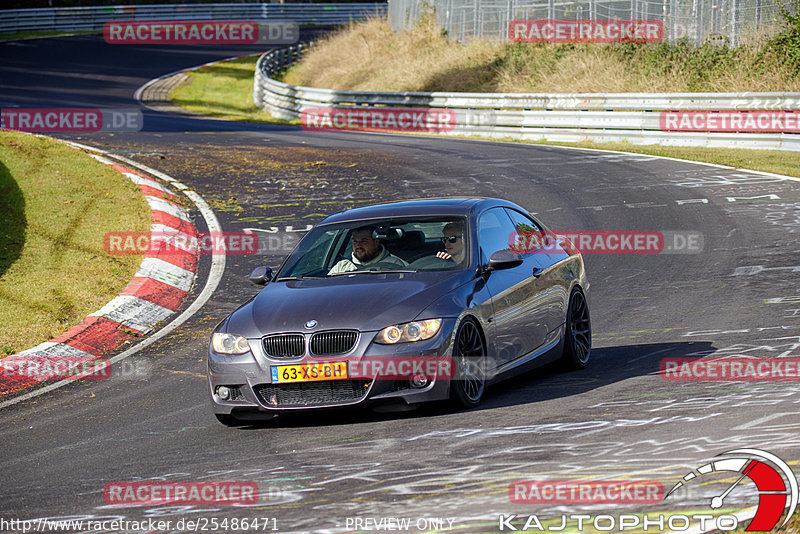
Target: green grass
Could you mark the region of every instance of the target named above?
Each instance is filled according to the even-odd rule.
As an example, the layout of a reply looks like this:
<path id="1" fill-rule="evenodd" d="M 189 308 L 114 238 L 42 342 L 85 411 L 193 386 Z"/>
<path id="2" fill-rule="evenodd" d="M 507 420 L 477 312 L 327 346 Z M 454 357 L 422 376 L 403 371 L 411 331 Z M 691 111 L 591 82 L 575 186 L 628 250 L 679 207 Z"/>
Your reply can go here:
<path id="1" fill-rule="evenodd" d="M 43 37 L 62 36 L 77 35 L 96 34 L 99 32 L 93 31 L 79 31 L 63 32 L 33 31 L 29 31 L 27 32 L 0 33 L 0 41 L 16 40 L 20 39 L 37 38 Z"/>
<path id="2" fill-rule="evenodd" d="M 170 92 L 169 99 L 171 103 L 201 114 L 227 120 L 276 123 L 286 123 L 288 122 L 273 118 L 270 114 L 257 108 L 253 102 L 253 83 L 255 66 L 259 56 L 251 56 L 230 61 L 220 62 L 188 73 L 190 80 Z"/>
<path id="3" fill-rule="evenodd" d="M 103 236 L 110 231 L 143 231 L 149 229 L 150 211 L 139 189 L 120 173 L 80 152 L 51 139 L 18 133 L 2 132 L 0 136 L 0 326 L 0 357 L 27 349 L 62 333 L 115 297 L 130 281 L 142 260 L 142 256 L 107 255 L 103 246 Z"/>
<path id="4" fill-rule="evenodd" d="M 628 143 L 594 143 L 590 142 L 574 143 L 559 143 L 539 142 L 542 144 L 611 150 L 668 157 L 718 164 L 737 168 L 755 170 L 791 176 L 800 177 L 800 153 L 786 151 L 708 148 L 702 147 L 677 147 L 654 145 L 639 146 Z"/>

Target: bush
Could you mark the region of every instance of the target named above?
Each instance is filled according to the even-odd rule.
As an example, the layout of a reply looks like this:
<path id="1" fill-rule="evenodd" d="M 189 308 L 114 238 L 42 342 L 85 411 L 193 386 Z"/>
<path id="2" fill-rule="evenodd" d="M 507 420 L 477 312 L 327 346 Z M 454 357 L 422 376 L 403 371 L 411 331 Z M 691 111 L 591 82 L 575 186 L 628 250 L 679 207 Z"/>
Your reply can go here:
<path id="1" fill-rule="evenodd" d="M 795 75 L 800 74 L 800 0 L 788 0 L 788 6 L 783 2 L 779 14 L 786 28 L 767 42 L 766 48 L 766 52 L 774 56 L 782 65 L 790 70 Z"/>

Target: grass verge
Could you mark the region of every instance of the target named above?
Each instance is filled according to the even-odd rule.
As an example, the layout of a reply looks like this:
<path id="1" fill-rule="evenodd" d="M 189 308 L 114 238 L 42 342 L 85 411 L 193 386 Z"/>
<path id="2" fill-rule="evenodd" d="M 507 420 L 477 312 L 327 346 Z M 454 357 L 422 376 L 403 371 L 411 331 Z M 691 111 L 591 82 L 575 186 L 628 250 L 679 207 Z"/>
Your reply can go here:
<path id="1" fill-rule="evenodd" d="M 147 231 L 150 224 L 150 211 L 139 189 L 120 173 L 65 145 L 50 139 L 3 131 L 0 135 L 0 326 L 0 357 L 18 352 L 55 337 L 76 324 L 88 314 L 97 310 L 118 294 L 130 281 L 142 260 L 142 256 L 111 256 L 104 251 L 103 236 L 110 231 Z"/>
<path id="2" fill-rule="evenodd" d="M 429 17 L 407 31 L 393 32 L 385 19 L 374 19 L 352 24 L 318 42 L 283 78 L 289 84 L 341 90 L 376 91 L 533 92 L 560 93 L 603 92 L 703 92 L 754 91 L 800 91 L 800 21 L 772 37 L 767 34 L 734 48 L 711 43 L 695 48 L 686 43 L 560 44 L 504 44 L 475 40 L 463 42 L 450 41 Z"/>
<path id="3" fill-rule="evenodd" d="M 780 151 L 691 147 L 676 147 L 656 145 L 647 145 L 641 146 L 628 143 L 596 143 L 590 142 L 570 143 L 532 142 L 536 144 L 544 144 L 558 146 L 569 146 L 583 148 L 602 149 L 667 157 L 716 164 L 739 168 L 786 175 L 800 178 L 800 156 L 797 152 Z"/>
<path id="4" fill-rule="evenodd" d="M 20 32 L 0 34 L 0 42 L 5 41 L 25 39 L 36 38 L 60 36 L 84 35 L 95 34 L 99 33 L 95 31 L 73 31 L 69 32 L 47 31 L 29 31 L 27 32 Z"/>
<path id="5" fill-rule="evenodd" d="M 260 56 L 250 56 L 229 61 L 221 62 L 187 73 L 190 80 L 170 92 L 169 97 L 170 102 L 185 109 L 205 115 L 227 120 L 276 123 L 284 124 L 289 122 L 273 118 L 269 113 L 257 108 L 253 102 L 253 82 L 255 66 Z"/>

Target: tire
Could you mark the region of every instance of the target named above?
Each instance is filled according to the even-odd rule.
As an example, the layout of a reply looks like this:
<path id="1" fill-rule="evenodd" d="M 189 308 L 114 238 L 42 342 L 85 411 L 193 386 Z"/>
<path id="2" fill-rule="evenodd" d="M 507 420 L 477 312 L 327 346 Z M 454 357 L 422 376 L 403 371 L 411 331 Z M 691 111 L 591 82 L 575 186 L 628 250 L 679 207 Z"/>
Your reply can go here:
<path id="1" fill-rule="evenodd" d="M 578 370 L 583 369 L 588 365 L 591 354 L 591 325 L 588 306 L 585 296 L 580 288 L 576 287 L 571 293 L 566 316 L 562 363 L 565 368 L 572 370 Z"/>
<path id="2" fill-rule="evenodd" d="M 467 318 L 460 325 L 456 333 L 453 350 L 453 357 L 456 374 L 450 385 L 450 399 L 453 404 L 462 408 L 474 408 L 480 403 L 486 387 L 486 352 L 479 326 L 474 320 Z"/>
<path id="3" fill-rule="evenodd" d="M 230 414 L 216 414 L 215 412 L 215 416 L 219 422 L 226 426 L 230 427 L 234 427 L 242 425 L 246 423 L 242 421 Z"/>

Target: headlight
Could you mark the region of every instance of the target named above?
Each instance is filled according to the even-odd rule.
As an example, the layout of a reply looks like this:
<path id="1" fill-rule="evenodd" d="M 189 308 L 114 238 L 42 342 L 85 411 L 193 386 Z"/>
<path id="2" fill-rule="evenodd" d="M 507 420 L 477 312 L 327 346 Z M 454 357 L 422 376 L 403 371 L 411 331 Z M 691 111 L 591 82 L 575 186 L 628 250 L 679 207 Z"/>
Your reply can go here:
<path id="1" fill-rule="evenodd" d="M 249 351 L 250 348 L 246 338 L 240 335 L 217 332 L 212 334 L 212 347 L 215 352 L 221 354 L 243 354 Z"/>
<path id="2" fill-rule="evenodd" d="M 375 342 L 382 344 L 392 344 L 402 342 L 410 342 L 424 340 L 431 338 L 437 333 L 441 325 L 442 319 L 430 319 L 421 321 L 415 321 L 399 325 L 392 325 L 384 328 L 375 336 Z"/>

